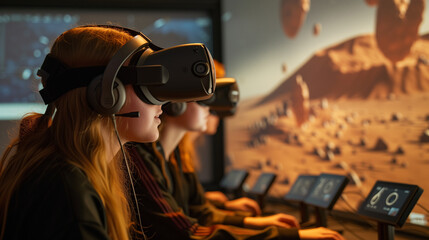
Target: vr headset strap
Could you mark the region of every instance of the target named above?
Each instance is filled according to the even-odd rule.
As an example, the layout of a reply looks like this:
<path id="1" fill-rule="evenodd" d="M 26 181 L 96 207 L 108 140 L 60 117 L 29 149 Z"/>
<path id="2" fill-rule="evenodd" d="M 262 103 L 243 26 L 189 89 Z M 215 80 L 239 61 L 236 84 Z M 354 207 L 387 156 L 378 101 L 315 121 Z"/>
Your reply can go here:
<path id="1" fill-rule="evenodd" d="M 89 67 L 70 69 L 64 71 L 58 75 L 47 79 L 48 83 L 46 87 L 40 90 L 39 92 L 45 104 L 49 104 L 64 94 L 73 89 L 84 87 L 88 86 L 89 82 L 96 77 L 104 72 L 105 66 L 100 66 L 96 67 Z"/>
<path id="2" fill-rule="evenodd" d="M 45 104 L 49 104 L 64 94 L 71 90 L 82 87 L 87 87 L 92 80 L 98 76 L 103 74 L 107 66 L 98 66 L 75 68 L 69 68 L 57 59 L 48 54 L 41 68 L 37 74 L 46 80 L 46 87 L 40 90 L 39 92 Z M 168 82 L 169 75 L 168 70 L 164 67 L 160 65 L 152 65 L 148 66 L 137 67 L 133 66 L 124 66 L 120 68 L 117 76 L 124 84 L 143 85 L 162 85 Z"/>

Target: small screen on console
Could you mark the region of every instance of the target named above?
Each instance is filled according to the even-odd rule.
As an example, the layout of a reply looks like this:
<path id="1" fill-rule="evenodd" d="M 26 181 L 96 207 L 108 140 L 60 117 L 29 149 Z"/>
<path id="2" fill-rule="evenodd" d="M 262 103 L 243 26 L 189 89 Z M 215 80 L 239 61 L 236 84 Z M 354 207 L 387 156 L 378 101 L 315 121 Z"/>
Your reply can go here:
<path id="1" fill-rule="evenodd" d="M 309 194 L 310 190 L 315 182 L 317 180 L 318 176 L 310 175 L 300 175 L 294 183 L 289 191 L 284 197 L 284 199 L 289 200 L 299 201 L 303 201 L 306 197 Z"/>
<path id="2" fill-rule="evenodd" d="M 227 173 L 222 179 L 220 185 L 223 189 L 230 190 L 230 191 L 237 190 L 242 187 L 242 185 L 247 177 L 248 176 L 248 172 L 247 171 L 238 169 L 234 169 Z"/>
<path id="3" fill-rule="evenodd" d="M 276 177 L 276 174 L 272 173 L 262 173 L 257 180 L 250 192 L 254 194 L 266 194 L 271 186 L 273 184 Z"/>
<path id="4" fill-rule="evenodd" d="M 375 220 L 397 226 L 402 226 L 423 191 L 422 189 L 415 185 L 408 185 L 406 184 L 377 181 L 369 194 L 365 200 L 360 206 L 358 210 L 359 214 L 369 217 Z"/>
<path id="5" fill-rule="evenodd" d="M 319 207 L 328 209 L 332 209 L 336 201 L 340 196 L 348 182 L 348 178 L 342 175 L 326 174 L 321 174 L 316 181 L 305 200 L 305 203 Z"/>

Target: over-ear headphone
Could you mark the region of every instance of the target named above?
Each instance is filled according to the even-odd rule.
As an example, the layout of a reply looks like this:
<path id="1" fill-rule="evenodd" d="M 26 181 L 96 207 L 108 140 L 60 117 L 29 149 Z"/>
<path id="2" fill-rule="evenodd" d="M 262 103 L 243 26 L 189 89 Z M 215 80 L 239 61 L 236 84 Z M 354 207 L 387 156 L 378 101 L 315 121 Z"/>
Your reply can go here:
<path id="1" fill-rule="evenodd" d="M 130 40 L 115 53 L 106 67 L 94 67 L 70 68 L 64 64 L 59 60 L 48 54 L 41 68 L 37 74 L 46 80 L 46 87 L 40 91 L 43 99 L 46 104 L 50 103 L 68 91 L 75 88 L 87 86 L 87 100 L 92 110 L 100 114 L 109 115 L 117 113 L 124 105 L 126 98 L 126 92 L 123 82 L 117 76 L 121 68 L 126 61 L 139 50 L 148 46 L 150 41 L 147 37 L 140 33 L 130 29 L 115 26 L 105 25 L 88 25 L 80 27 L 97 27 L 112 28 L 124 31 L 135 37 Z M 62 77 L 62 81 L 55 80 Z M 74 81 L 70 81 L 72 78 Z"/>
<path id="2" fill-rule="evenodd" d="M 134 30 L 122 27 L 109 25 L 86 25 L 85 27 L 100 27 L 117 29 L 126 32 L 132 36 L 134 36 L 134 38 L 130 40 L 116 52 L 109 62 L 103 74 L 96 77 L 90 82 L 87 88 L 87 99 L 90 106 L 94 111 L 100 114 L 108 115 L 117 113 L 124 105 L 126 98 L 126 94 L 124 84 L 117 77 L 120 69 L 127 60 L 140 50 L 148 46 L 151 41 L 143 34 Z"/>
<path id="3" fill-rule="evenodd" d="M 164 104 L 162 107 L 163 112 L 168 115 L 171 116 L 177 116 L 181 115 L 186 111 L 187 107 L 187 103 L 185 102 L 171 102 Z"/>
<path id="4" fill-rule="evenodd" d="M 133 39 L 129 41 L 122 47 L 118 50 L 109 62 L 103 74 L 98 76 L 91 81 L 87 88 L 87 95 L 88 103 L 95 112 L 106 115 L 115 114 L 121 109 L 125 102 L 126 96 L 124 85 L 117 77 L 119 70 L 126 60 L 127 60 L 136 52 L 149 44 L 144 38 L 137 34 Z"/>

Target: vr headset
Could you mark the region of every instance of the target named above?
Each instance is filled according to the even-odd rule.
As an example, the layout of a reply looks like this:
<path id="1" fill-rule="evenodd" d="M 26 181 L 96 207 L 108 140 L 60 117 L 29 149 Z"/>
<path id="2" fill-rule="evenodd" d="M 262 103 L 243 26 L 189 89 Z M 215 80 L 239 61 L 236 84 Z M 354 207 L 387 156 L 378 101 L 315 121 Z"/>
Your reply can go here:
<path id="1" fill-rule="evenodd" d="M 238 86 L 234 78 L 216 78 L 216 89 L 213 95 L 209 99 L 197 101 L 198 104 L 206 106 L 209 106 L 211 113 L 220 117 L 225 117 L 234 115 L 235 113 L 239 98 L 239 93 Z M 187 107 L 187 102 L 170 102 L 163 105 L 162 108 L 165 113 L 170 116 L 180 116 L 186 111 Z"/>
<path id="2" fill-rule="evenodd" d="M 101 27 L 118 29 L 128 33 L 134 37 L 118 50 L 106 66 L 96 66 L 73 68 L 67 66 L 50 54 L 47 55 L 38 74 L 46 83 L 40 93 L 45 104 L 49 104 L 70 90 L 82 87 L 87 87 L 87 94 L 88 102 L 92 109 L 101 114 L 113 114 L 118 112 L 125 102 L 126 95 L 123 85 L 132 84 L 137 96 L 143 101 L 150 104 L 161 105 L 171 101 L 193 101 L 209 99 L 215 91 L 216 79 L 213 60 L 207 48 L 202 44 L 186 44 L 164 49 L 155 45 L 142 33 L 126 28 L 108 25 L 88 25 L 82 27 Z M 122 66 L 128 60 L 128 66 Z"/>
<path id="3" fill-rule="evenodd" d="M 226 117 L 234 115 L 236 111 L 239 99 L 239 91 L 237 83 L 234 78 L 217 78 L 216 83 L 216 90 L 213 96 L 206 100 L 198 101 L 198 103 L 209 106 L 212 113 L 220 117 Z"/>

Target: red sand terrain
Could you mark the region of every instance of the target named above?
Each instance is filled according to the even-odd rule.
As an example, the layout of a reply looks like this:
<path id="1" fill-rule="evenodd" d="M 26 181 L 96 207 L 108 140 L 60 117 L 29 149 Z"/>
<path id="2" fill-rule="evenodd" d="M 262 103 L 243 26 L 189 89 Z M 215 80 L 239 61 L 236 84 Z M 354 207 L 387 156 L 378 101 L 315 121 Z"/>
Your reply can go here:
<path id="1" fill-rule="evenodd" d="M 397 63 L 393 66 L 389 60 L 378 50 L 374 35 L 365 35 L 354 38 L 316 53 L 312 58 L 268 95 L 262 99 L 261 104 L 277 100 L 286 99 L 290 96 L 292 80 L 300 74 L 309 87 L 311 99 L 326 98 L 334 99 L 349 98 L 359 98 L 363 99 L 372 98 L 386 98 L 390 93 L 399 94 L 407 94 L 424 91 L 429 91 L 429 33 L 419 39 L 412 47 L 410 55 L 405 59 Z"/>
<path id="2" fill-rule="evenodd" d="M 246 168 L 252 170 L 246 185 L 252 186 L 260 172 L 274 172 L 278 174 L 277 181 L 269 193 L 273 196 L 282 197 L 288 190 L 299 174 L 319 174 L 323 172 L 349 175 L 353 180 L 348 186 L 343 194 L 355 208 L 377 180 L 393 181 L 418 185 L 426 190 L 418 202 L 429 209 L 429 143 L 420 143 L 420 137 L 425 129 L 429 127 L 429 61 L 429 35 L 423 36 L 416 42 L 407 58 L 393 66 L 377 48 L 373 34 L 355 38 L 318 52 L 297 71 L 266 96 L 241 101 L 236 115 L 226 121 L 226 151 L 228 159 L 228 168 Z M 291 79 L 295 79 L 300 74 L 308 86 L 310 94 L 311 116 L 308 122 L 298 128 L 292 112 L 283 105 L 286 101 L 292 101 Z M 380 138 L 385 144 L 385 150 L 373 150 Z M 334 208 L 350 210 L 341 198 Z M 423 213 L 422 209 L 417 206 L 413 211 Z M 314 154 L 316 148 L 320 154 Z"/>

